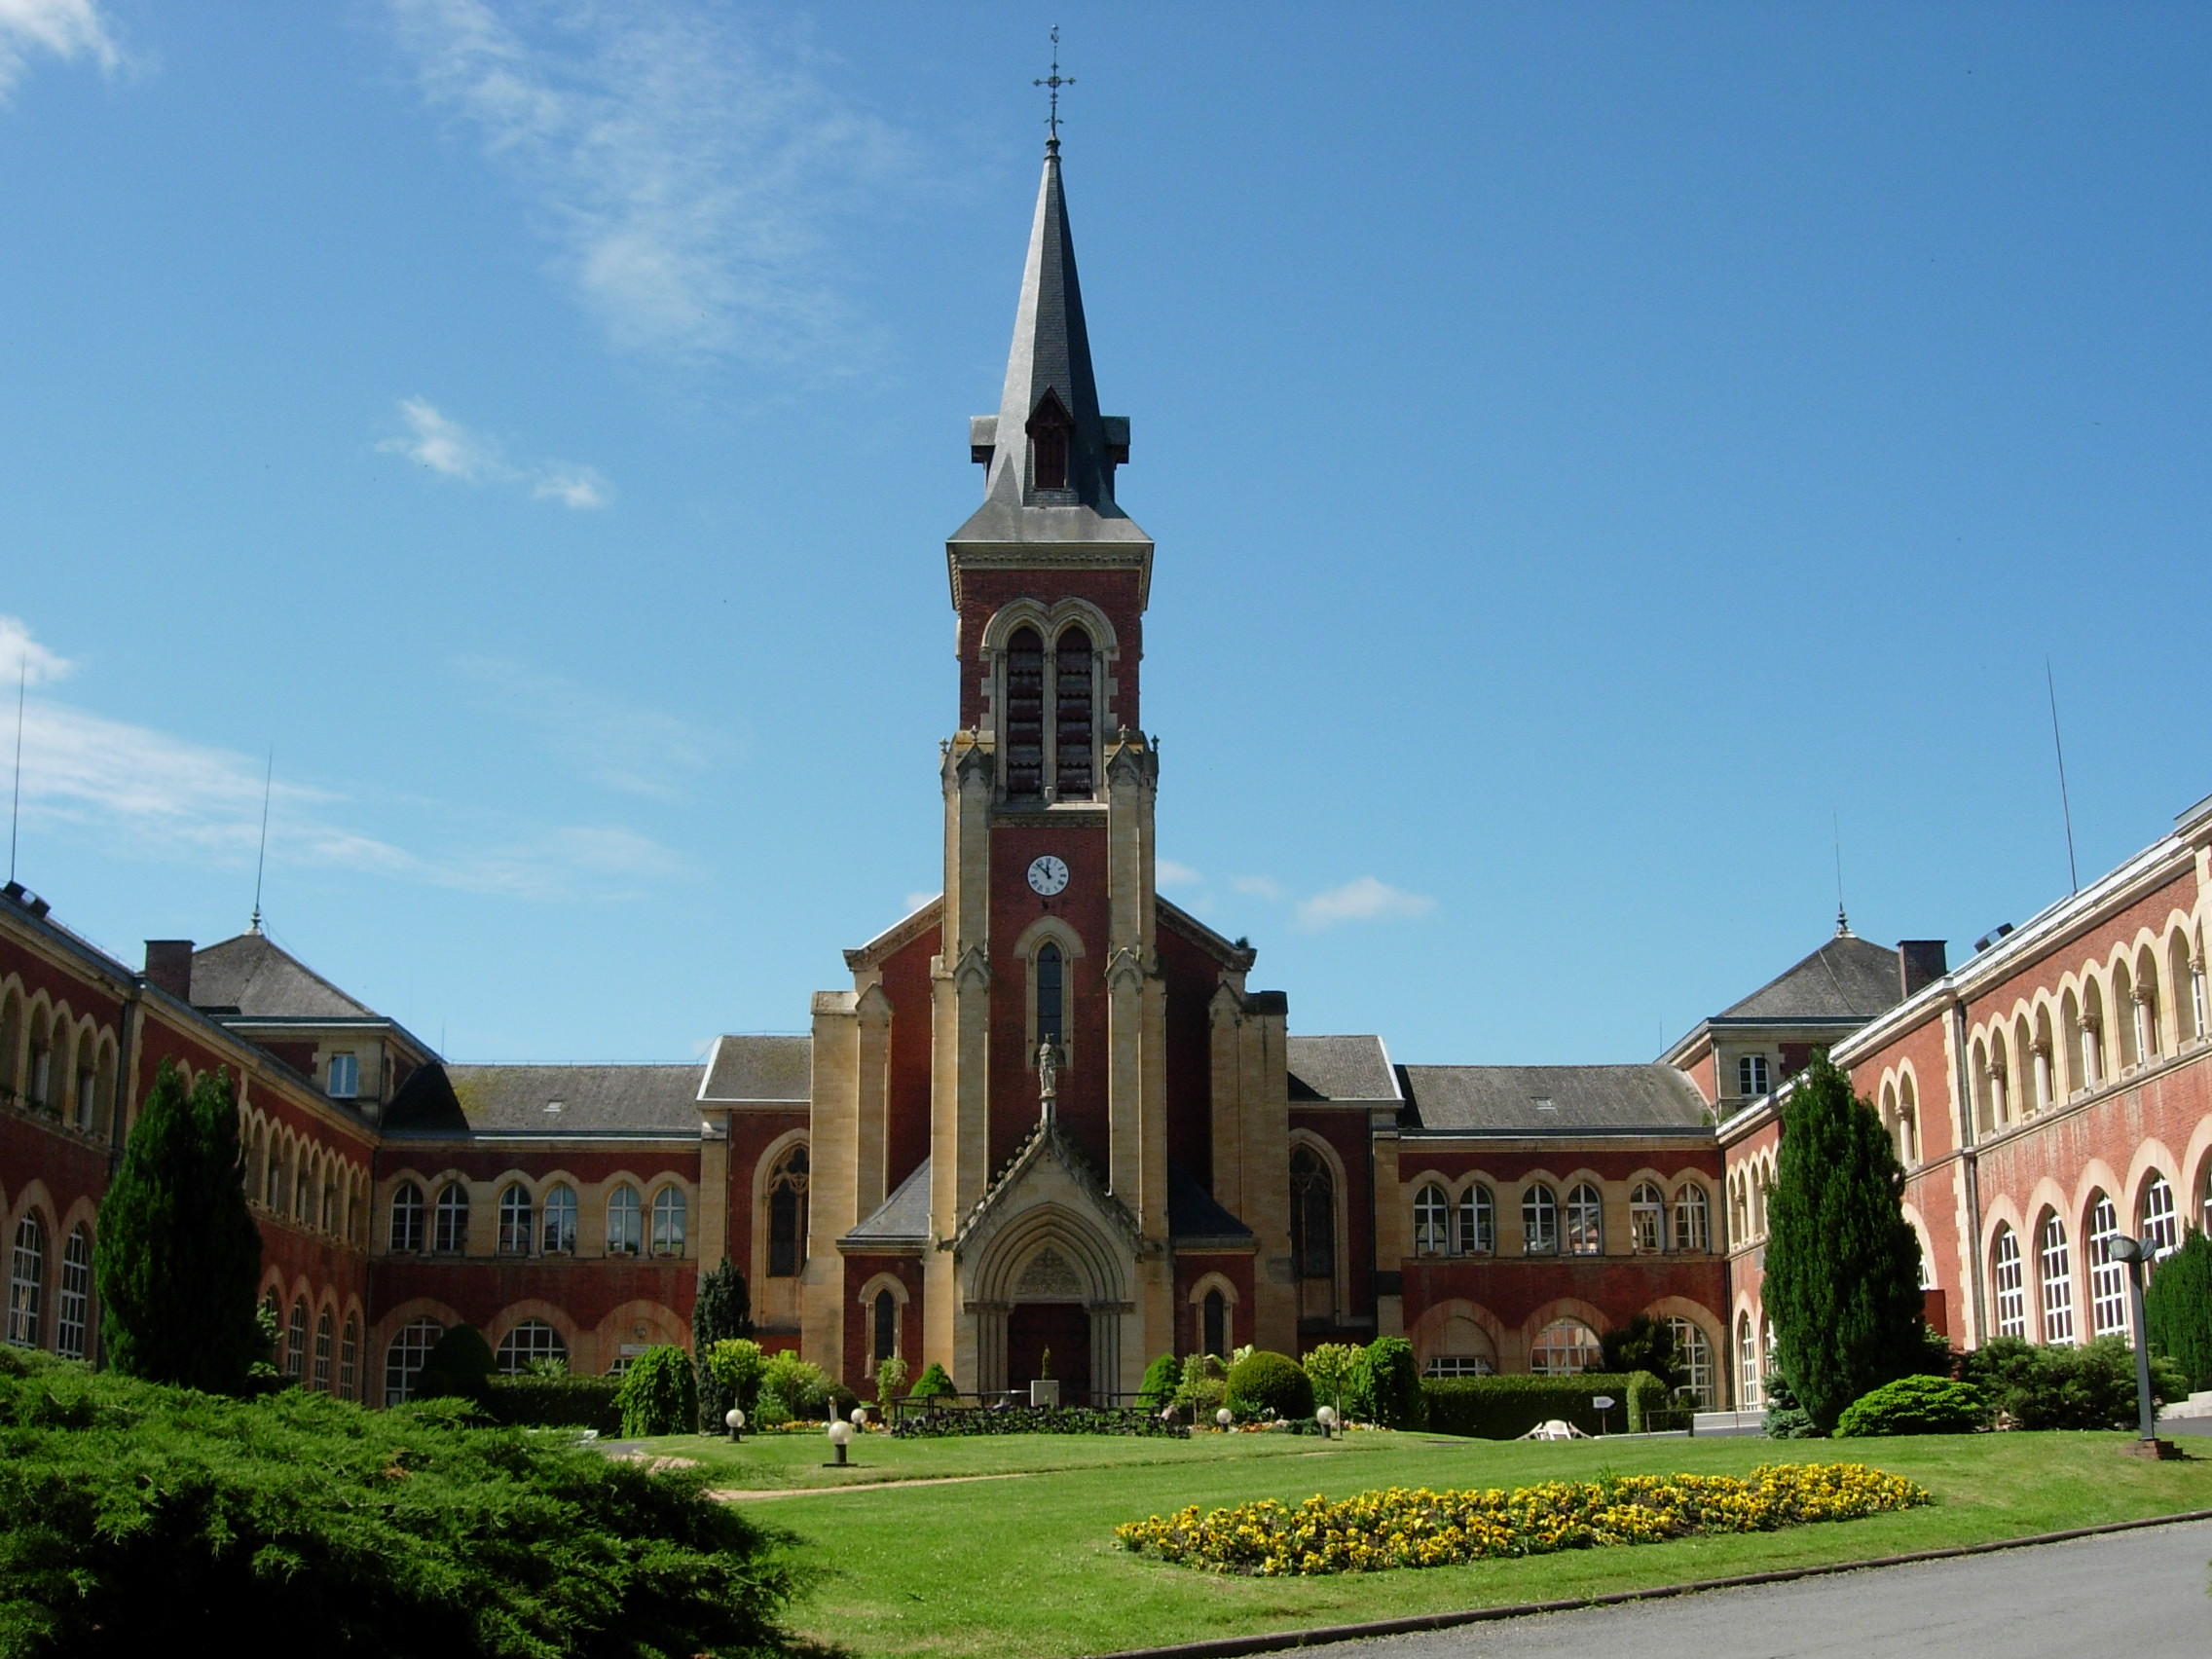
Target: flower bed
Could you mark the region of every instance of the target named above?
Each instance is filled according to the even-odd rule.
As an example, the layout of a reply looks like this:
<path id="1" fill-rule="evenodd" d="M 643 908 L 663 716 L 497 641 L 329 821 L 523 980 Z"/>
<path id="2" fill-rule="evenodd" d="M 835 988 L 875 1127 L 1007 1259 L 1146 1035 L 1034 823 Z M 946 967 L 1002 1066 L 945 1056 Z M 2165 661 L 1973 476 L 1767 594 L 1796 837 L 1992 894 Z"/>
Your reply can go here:
<path id="1" fill-rule="evenodd" d="M 1116 1408 L 1008 1406 L 984 1408 L 939 1410 L 899 1416 L 890 1430 L 896 1438 L 916 1438 L 1033 1433 L 1096 1434 L 1127 1436 L 1188 1438 L 1188 1425 L 1165 1420 L 1144 1410 Z"/>
<path id="2" fill-rule="evenodd" d="M 1762 1464 L 1747 1479 L 1708 1475 L 1618 1476 L 1592 1483 L 1552 1482 L 1509 1492 L 1387 1489 L 1333 1502 L 1317 1495 L 1293 1508 L 1269 1500 L 1200 1514 L 1197 1506 L 1115 1529 L 1123 1547 L 1216 1571 L 1260 1575 L 1308 1575 L 1455 1565 L 1489 1558 L 1538 1555 L 1572 1549 L 1661 1541 L 1700 1533 L 1751 1532 L 1817 1522 L 1845 1520 L 1930 1503 L 1931 1494 L 1914 1483 L 1861 1464 Z"/>

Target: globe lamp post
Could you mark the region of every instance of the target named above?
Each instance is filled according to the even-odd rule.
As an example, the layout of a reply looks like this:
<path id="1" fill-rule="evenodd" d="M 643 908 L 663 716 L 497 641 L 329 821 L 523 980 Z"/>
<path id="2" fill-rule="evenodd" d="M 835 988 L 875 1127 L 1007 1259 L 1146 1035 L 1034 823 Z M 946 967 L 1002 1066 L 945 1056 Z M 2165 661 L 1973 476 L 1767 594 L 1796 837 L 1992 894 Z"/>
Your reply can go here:
<path id="1" fill-rule="evenodd" d="M 733 1407 L 723 1415 L 729 1438 L 733 1443 L 741 1441 L 746 1419 L 744 1412 L 740 1409 Z"/>
<path id="2" fill-rule="evenodd" d="M 833 1451 L 833 1463 L 825 1466 L 839 1467 L 849 1466 L 848 1450 L 854 1431 L 852 1423 L 839 1419 L 833 1419 L 828 1426 L 828 1437 Z"/>
<path id="3" fill-rule="evenodd" d="M 1325 1438 L 1331 1438 L 1338 1422 L 1338 1412 L 1331 1406 L 1325 1404 L 1316 1409 L 1315 1418 L 1321 1428 Z"/>

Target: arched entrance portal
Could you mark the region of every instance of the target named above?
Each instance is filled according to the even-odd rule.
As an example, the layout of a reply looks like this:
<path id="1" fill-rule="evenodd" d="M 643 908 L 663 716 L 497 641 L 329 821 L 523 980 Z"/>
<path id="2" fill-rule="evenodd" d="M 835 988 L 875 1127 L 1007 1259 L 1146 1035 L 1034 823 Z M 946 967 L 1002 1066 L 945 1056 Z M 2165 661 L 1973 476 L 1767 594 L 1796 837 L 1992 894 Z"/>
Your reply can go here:
<path id="1" fill-rule="evenodd" d="M 1046 1349 L 1064 1404 L 1090 1403 L 1122 1387 L 1122 1321 L 1132 1310 L 1124 1288 L 1134 1272 L 1126 1252 L 1088 1219 L 1060 1204 L 1043 1203 L 1008 1218 L 977 1253 L 969 1310 L 976 1318 L 978 1387 L 1024 1391 L 1039 1377 Z"/>
<path id="2" fill-rule="evenodd" d="M 1051 1353 L 1051 1376 L 1059 1382 L 1061 1403 L 1069 1405 L 1089 1404 L 1091 1329 L 1089 1314 L 1082 1305 L 1070 1302 L 1018 1303 L 1009 1311 L 1007 1343 L 1008 1387 L 1025 1392 L 1030 1382 L 1044 1374 L 1043 1355 Z"/>

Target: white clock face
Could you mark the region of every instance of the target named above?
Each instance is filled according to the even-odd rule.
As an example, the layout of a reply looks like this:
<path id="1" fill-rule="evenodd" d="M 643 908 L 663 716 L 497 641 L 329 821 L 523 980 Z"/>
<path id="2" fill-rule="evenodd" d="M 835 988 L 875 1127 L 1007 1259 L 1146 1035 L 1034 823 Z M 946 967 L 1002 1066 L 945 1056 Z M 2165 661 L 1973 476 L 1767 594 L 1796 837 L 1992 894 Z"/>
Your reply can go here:
<path id="1" fill-rule="evenodd" d="M 1067 887 L 1070 877 L 1069 867 L 1060 858 L 1047 854 L 1036 859 L 1028 866 L 1027 882 L 1038 895 L 1050 898 L 1059 894 Z"/>

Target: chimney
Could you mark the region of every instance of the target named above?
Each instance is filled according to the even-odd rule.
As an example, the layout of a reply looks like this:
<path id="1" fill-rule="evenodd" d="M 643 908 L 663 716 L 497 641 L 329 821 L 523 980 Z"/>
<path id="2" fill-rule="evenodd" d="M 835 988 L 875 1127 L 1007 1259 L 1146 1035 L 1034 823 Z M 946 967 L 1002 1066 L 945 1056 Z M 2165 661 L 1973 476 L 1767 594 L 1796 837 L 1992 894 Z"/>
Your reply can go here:
<path id="1" fill-rule="evenodd" d="M 1900 940 L 1898 947 L 1902 997 L 1909 998 L 1928 985 L 1944 977 L 1947 972 L 1947 941 L 1940 940 Z"/>
<path id="2" fill-rule="evenodd" d="M 144 976 L 147 981 L 183 1002 L 190 1004 L 193 971 L 194 941 L 187 940 L 155 940 L 146 941 Z"/>

